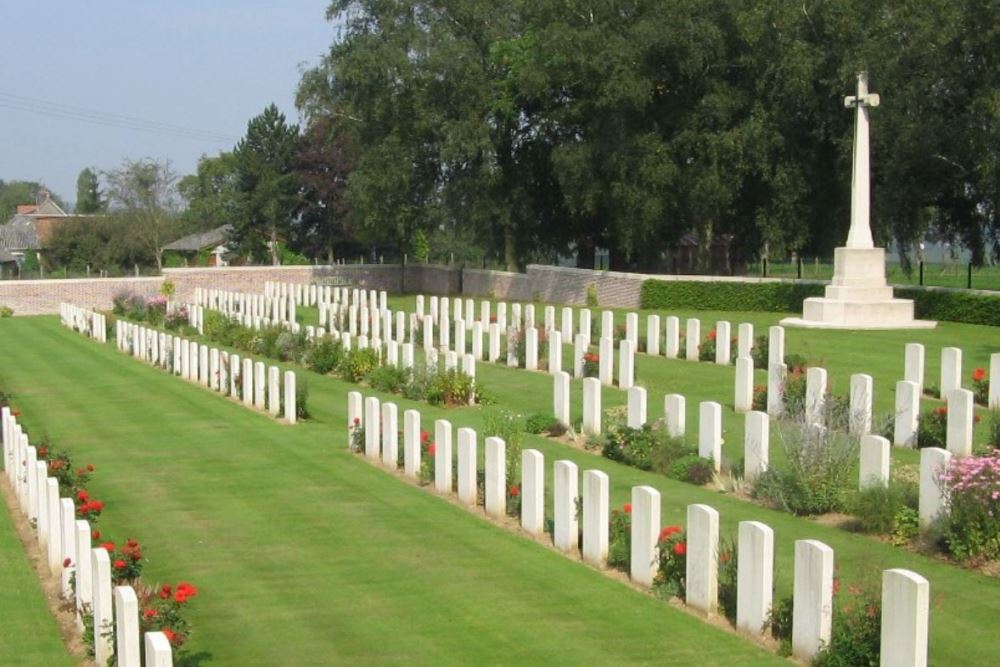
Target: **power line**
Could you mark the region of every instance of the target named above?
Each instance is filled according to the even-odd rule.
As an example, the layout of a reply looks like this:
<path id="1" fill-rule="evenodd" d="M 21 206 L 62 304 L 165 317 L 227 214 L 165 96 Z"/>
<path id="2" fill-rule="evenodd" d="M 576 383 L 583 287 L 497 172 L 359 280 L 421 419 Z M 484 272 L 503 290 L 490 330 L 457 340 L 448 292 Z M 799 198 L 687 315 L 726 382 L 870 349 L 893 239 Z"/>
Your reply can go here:
<path id="1" fill-rule="evenodd" d="M 0 107 L 20 111 L 85 122 L 100 125 L 192 140 L 234 143 L 236 138 L 224 133 L 188 127 L 130 116 L 105 112 L 57 102 L 53 102 L 0 91 Z"/>

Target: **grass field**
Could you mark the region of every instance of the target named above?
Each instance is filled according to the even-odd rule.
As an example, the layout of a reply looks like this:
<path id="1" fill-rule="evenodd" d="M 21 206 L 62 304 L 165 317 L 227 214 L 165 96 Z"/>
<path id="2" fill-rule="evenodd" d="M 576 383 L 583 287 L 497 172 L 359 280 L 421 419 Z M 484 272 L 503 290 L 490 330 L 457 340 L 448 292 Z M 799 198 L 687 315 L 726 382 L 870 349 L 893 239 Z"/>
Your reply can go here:
<path id="1" fill-rule="evenodd" d="M 119 536 L 134 533 L 156 554 L 147 571 L 154 577 L 191 579 L 201 586 L 193 648 L 226 665 L 262 650 L 268 664 L 311 664 L 343 661 L 382 662 L 411 649 L 417 662 L 453 662 L 456 655 L 492 662 L 555 660 L 559 662 L 711 662 L 767 660 L 749 647 L 673 611 L 542 548 L 465 516 L 463 511 L 373 469 L 344 452 L 345 392 L 355 386 L 308 373 L 313 421 L 293 428 L 283 427 L 67 331 L 49 318 L 0 322 L 0 347 L 24 352 L 0 360 L 0 376 L 16 393 L 34 434 L 42 426 L 60 443 L 101 466 L 92 488 L 109 503 L 106 526 Z M 686 504 L 704 501 L 721 511 L 723 536 L 732 535 L 739 520 L 760 519 L 775 528 L 778 596 L 790 592 L 792 543 L 795 539 L 818 538 L 834 547 L 841 578 L 848 585 L 887 567 L 909 567 L 932 581 L 931 659 L 937 664 L 988 664 L 1000 649 L 990 621 L 1000 610 L 998 580 L 808 520 L 762 509 L 735 498 L 620 465 L 533 435 L 525 444 L 545 452 L 550 486 L 552 461 L 561 457 L 610 474 L 613 505 L 624 504 L 633 485 L 650 484 L 663 493 L 663 523 L 682 523 Z M 966 351 L 964 378 L 1000 346 L 995 328 L 945 324 L 930 332 L 788 332 L 787 350 L 824 362 L 836 391 L 845 392 L 849 373 L 864 371 L 874 375 L 878 408 L 892 409 L 891 388 L 902 373 L 902 344 L 916 339 L 927 344 L 927 382 L 935 382 L 940 347 L 955 343 Z M 650 418 L 662 415 L 662 394 L 674 391 L 688 395 L 688 424 L 694 424 L 698 400 L 720 400 L 725 407 L 726 453 L 739 454 L 743 418 L 731 413 L 733 368 L 639 356 L 637 378 L 650 388 Z M 527 414 L 551 409 L 551 383 L 548 376 L 479 363 L 478 378 L 502 404 Z M 438 410 L 394 398 L 402 407 L 419 407 L 428 421 L 445 415 L 457 426 L 482 427 L 481 409 Z M 754 322 L 760 334 L 779 314 L 700 313 L 704 334 L 715 319 Z M 624 402 L 623 392 L 605 389 L 605 405 Z M 916 452 L 893 450 L 893 458 L 913 462 Z M 579 415 L 580 384 L 574 383 L 574 415 Z"/>
<path id="2" fill-rule="evenodd" d="M 284 426 L 59 327 L 54 318 L 24 318 L 0 322 L 0 348 L 18 353 L 0 358 L 0 374 L 33 437 L 47 433 L 55 444 L 98 467 L 90 491 L 108 504 L 99 526 L 105 536 L 140 538 L 147 554 L 147 581 L 186 579 L 200 587 L 192 618 L 197 633 L 189 645 L 195 664 L 245 665 L 542 663 L 575 664 L 774 664 L 776 657 L 536 544 L 499 529 L 358 459 L 343 449 L 344 384 L 328 378 L 311 378 L 313 422 L 292 427 Z M 2 633 L 0 664 L 58 664 L 47 657 L 24 661 L 20 636 Z M 8 527 L 0 546 L 18 578 L 31 577 Z M 30 605 L 41 604 L 37 594 L 24 595 Z"/>

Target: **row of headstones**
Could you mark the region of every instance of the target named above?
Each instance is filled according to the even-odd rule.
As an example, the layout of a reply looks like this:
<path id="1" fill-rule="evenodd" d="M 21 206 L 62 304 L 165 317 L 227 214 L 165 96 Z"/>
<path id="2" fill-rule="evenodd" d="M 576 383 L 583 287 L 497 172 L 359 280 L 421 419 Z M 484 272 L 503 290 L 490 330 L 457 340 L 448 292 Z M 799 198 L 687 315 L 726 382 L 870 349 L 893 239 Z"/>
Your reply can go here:
<path id="1" fill-rule="evenodd" d="M 296 423 L 296 376 L 294 371 L 284 371 L 283 383 L 280 369 L 276 366 L 267 367 L 262 361 L 256 361 L 212 347 L 120 319 L 116 323 L 116 339 L 118 350 L 192 382 L 197 383 L 242 402 L 246 407 L 268 412 L 276 418 L 281 414 L 283 390 L 284 419 L 292 424 Z"/>
<path id="2" fill-rule="evenodd" d="M 106 317 L 102 314 L 92 310 L 83 308 L 67 303 L 60 303 L 59 313 L 62 324 L 100 342 L 106 342 Z"/>
<path id="3" fill-rule="evenodd" d="M 926 527 L 947 510 L 946 498 L 939 481 L 940 473 L 947 469 L 952 456 L 952 451 L 936 448 L 921 449 L 919 505 L 920 523 Z M 744 479 L 752 481 L 769 468 L 770 416 L 762 411 L 745 412 L 743 445 L 744 461 Z M 890 442 L 884 437 L 866 434 L 861 437 L 859 452 L 859 489 L 877 485 L 888 486 L 890 473 Z M 712 461 L 716 472 L 720 470 L 722 439 L 722 406 L 713 400 L 699 403 L 698 456 Z M 583 380 L 583 407 L 582 426 L 585 433 L 600 434 L 602 415 L 601 385 L 594 377 Z M 678 393 L 664 396 L 664 427 L 669 437 L 682 438 L 686 435 L 686 398 Z M 553 409 L 555 419 L 566 426 L 570 426 L 570 377 L 565 371 L 554 375 L 553 394 Z M 627 425 L 631 428 L 640 428 L 647 423 L 647 389 L 633 386 L 627 393 Z M 806 394 L 820 395 L 826 389 L 815 377 Z M 953 417 L 949 415 L 950 432 Z M 856 404 L 852 394 L 852 409 Z"/>
<path id="4" fill-rule="evenodd" d="M 939 398 L 946 401 L 950 407 L 954 391 L 962 388 L 962 349 L 955 347 L 943 347 L 941 351 Z M 925 366 L 925 346 L 918 343 L 910 343 L 905 346 L 904 367 L 904 380 L 913 383 L 916 387 L 917 399 L 924 392 Z M 992 409 L 1000 409 L 1000 352 L 990 354 L 988 382 L 987 406 Z"/>
<path id="5" fill-rule="evenodd" d="M 322 303 L 347 302 L 351 301 L 357 303 L 370 298 L 374 304 L 375 290 L 365 290 L 361 288 L 351 288 L 346 286 L 312 283 L 290 283 L 275 281 L 265 281 L 264 286 L 264 295 L 270 297 L 285 297 L 299 305 L 316 306 Z M 380 294 L 386 294 L 383 290 Z"/>
<path id="6" fill-rule="evenodd" d="M 92 534 L 90 522 L 76 519 L 76 508 L 72 498 L 60 497 L 58 480 L 48 475 L 48 466 L 44 459 L 39 459 L 37 448 L 29 444 L 28 436 L 8 407 L 0 409 L 4 467 L 13 495 L 26 518 L 34 524 L 38 544 L 53 577 L 59 577 L 62 597 L 74 605 L 78 630 L 84 630 L 83 621 L 88 610 L 92 613 L 96 663 L 105 664 L 117 645 L 116 659 L 118 667 L 140 667 L 139 603 L 132 586 L 117 586 L 112 589 L 111 564 L 108 551 L 103 548 L 92 548 Z M 173 649 L 163 632 L 148 632 L 145 636 L 145 666 L 150 667 L 171 667 Z"/>
<path id="7" fill-rule="evenodd" d="M 582 554 L 583 559 L 597 567 L 606 567 L 609 544 L 609 478 L 602 470 L 584 470 L 581 495 L 578 466 L 568 459 L 553 463 L 553 542 L 562 551 Z M 831 638 L 833 600 L 834 550 L 817 540 L 799 540 L 795 542 L 792 643 L 794 655 L 806 659 L 814 657 Z M 896 569 L 883 572 L 882 664 L 926 665 L 928 630 L 929 582 L 914 572 Z M 750 636 L 765 632 L 772 604 L 774 563 L 774 532 L 769 526 L 753 520 L 739 523 L 736 627 Z M 705 614 L 715 614 L 718 604 L 719 513 L 712 507 L 695 503 L 687 508 L 686 604 Z M 398 407 L 393 403 L 383 403 L 376 397 L 363 397 L 360 392 L 349 392 L 347 441 L 350 447 L 355 429 L 363 427 L 365 456 L 395 470 L 398 458 Z M 632 488 L 631 516 L 630 579 L 639 585 L 651 586 L 657 571 L 661 500 L 659 491 L 647 485 Z M 522 529 L 533 535 L 543 535 L 545 524 L 544 455 L 535 449 L 522 451 L 520 488 Z M 500 437 L 485 438 L 485 511 L 492 516 L 506 515 L 506 444 Z M 477 504 L 477 434 L 472 428 L 457 429 L 457 497 L 468 506 Z M 441 494 L 451 494 L 453 489 L 452 424 L 439 418 L 434 425 L 434 488 Z M 421 416 L 417 410 L 405 410 L 403 431 L 404 474 L 417 479 L 421 464 Z M 577 510 L 582 508 L 582 543 Z"/>
<path id="8" fill-rule="evenodd" d="M 242 322 L 247 318 L 251 321 L 263 320 L 273 325 L 281 325 L 296 322 L 296 302 L 286 296 L 269 296 L 260 294 L 201 288 L 196 288 L 193 305 L 218 311 L 228 316 L 239 316 Z"/>

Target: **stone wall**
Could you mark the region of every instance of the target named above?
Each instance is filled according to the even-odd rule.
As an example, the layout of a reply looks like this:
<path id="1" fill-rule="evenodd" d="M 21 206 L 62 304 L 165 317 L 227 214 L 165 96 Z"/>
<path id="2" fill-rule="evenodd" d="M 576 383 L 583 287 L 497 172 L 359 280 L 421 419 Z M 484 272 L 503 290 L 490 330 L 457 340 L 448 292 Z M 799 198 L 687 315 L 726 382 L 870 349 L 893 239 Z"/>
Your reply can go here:
<path id="1" fill-rule="evenodd" d="M 14 310 L 15 315 L 33 315 L 58 313 L 60 303 L 65 302 L 87 308 L 110 309 L 114 295 L 120 292 L 127 291 L 150 296 L 157 294 L 163 281 L 163 277 L 56 279 L 28 280 L 0 280 L 0 306 L 7 306 Z"/>
<path id="2" fill-rule="evenodd" d="M 169 280 L 174 284 L 176 298 L 181 301 L 191 301 L 196 287 L 220 289 L 229 291 L 262 293 L 266 281 L 297 283 L 325 282 L 349 284 L 353 286 L 398 292 L 400 282 L 400 270 L 398 265 L 353 265 L 314 266 L 309 265 L 297 266 L 208 267 L 164 269 L 164 279 Z"/>

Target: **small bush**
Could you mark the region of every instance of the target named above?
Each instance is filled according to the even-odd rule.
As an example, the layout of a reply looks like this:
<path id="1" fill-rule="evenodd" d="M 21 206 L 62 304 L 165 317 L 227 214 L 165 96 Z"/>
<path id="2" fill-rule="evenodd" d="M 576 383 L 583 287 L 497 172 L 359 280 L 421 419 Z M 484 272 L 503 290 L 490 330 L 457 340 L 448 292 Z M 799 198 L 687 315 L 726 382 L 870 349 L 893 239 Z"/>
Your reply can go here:
<path id="1" fill-rule="evenodd" d="M 527 418 L 525 422 L 525 431 L 534 434 L 550 433 L 556 421 L 553 416 L 545 413 L 535 413 Z"/>
<path id="2" fill-rule="evenodd" d="M 675 479 L 699 486 L 704 485 L 711 481 L 714 475 L 714 465 L 712 461 L 704 458 L 696 454 L 689 454 L 675 461 L 671 466 L 669 476 Z"/>
<path id="3" fill-rule="evenodd" d="M 475 396 L 474 383 L 472 377 L 457 369 L 450 369 L 433 375 L 427 388 L 426 399 L 430 404 L 450 407 L 470 404 Z"/>
<path id="4" fill-rule="evenodd" d="M 723 616 L 736 625 L 737 599 L 738 552 L 736 539 L 731 537 L 720 541 L 718 553 L 718 571 L 717 575 L 718 587 L 718 597 L 719 609 Z"/>
<path id="5" fill-rule="evenodd" d="M 772 636 L 780 642 L 779 654 L 783 656 L 791 656 L 791 647 L 793 612 L 793 598 L 789 596 L 777 600 L 773 602 L 766 624 L 770 629 Z"/>
<path id="6" fill-rule="evenodd" d="M 624 572 L 630 572 L 631 540 L 631 505 L 627 505 L 621 510 L 613 509 L 609 521 L 609 537 L 608 566 Z"/>
<path id="7" fill-rule="evenodd" d="M 333 371 L 339 364 L 343 354 L 343 349 L 340 341 L 334 341 L 328 338 L 324 338 L 309 349 L 305 356 L 305 363 L 309 369 L 322 375 L 328 374 Z"/>
<path id="8" fill-rule="evenodd" d="M 888 487 L 880 485 L 868 487 L 853 494 L 846 506 L 848 511 L 856 517 L 863 532 L 884 535 L 895 534 L 900 527 L 897 519 L 905 509 L 917 509 L 919 490 L 915 484 L 909 483 L 892 482 Z"/>
<path id="9" fill-rule="evenodd" d="M 1000 558 L 1000 451 L 993 450 L 988 456 L 954 459 L 940 477 L 940 482 L 949 503 L 949 512 L 942 518 L 940 527 L 942 538 L 950 553 L 960 560 L 994 560 Z"/>
<path id="10" fill-rule="evenodd" d="M 308 420 L 311 416 L 308 407 L 308 401 L 309 391 L 307 379 L 302 376 L 298 376 L 296 386 L 296 417 L 300 420 Z"/>
<path id="11" fill-rule="evenodd" d="M 618 461 L 638 468 L 642 470 L 652 470 L 651 456 L 652 452 L 657 446 L 657 435 L 648 424 L 639 429 L 634 429 L 619 423 L 612 423 L 606 431 L 603 441 L 602 455 L 611 460 Z"/>
<path id="12" fill-rule="evenodd" d="M 751 349 L 751 355 L 753 359 L 755 368 L 768 369 L 769 357 L 769 335 L 760 335 L 755 338 L 753 346 Z"/>
<path id="13" fill-rule="evenodd" d="M 355 383 L 359 382 L 368 375 L 379 365 L 379 360 L 375 352 L 371 348 L 365 349 L 352 349 L 344 353 L 337 368 L 337 372 L 344 380 Z"/>
<path id="14" fill-rule="evenodd" d="M 375 368 L 366 376 L 366 380 L 370 387 L 376 390 L 396 394 L 402 394 L 410 380 L 411 374 L 408 370 L 389 365 Z"/>
<path id="15" fill-rule="evenodd" d="M 947 407 L 943 406 L 923 413 L 919 418 L 917 432 L 917 446 L 921 448 L 930 447 L 936 447 L 945 448 L 947 436 Z"/>
<path id="16" fill-rule="evenodd" d="M 653 587 L 655 592 L 664 598 L 677 597 L 684 598 L 686 590 L 686 538 L 685 534 L 680 526 L 672 525 L 661 529 L 658 539 L 658 546 L 659 558 L 657 572 L 654 578 Z"/>
<path id="17" fill-rule="evenodd" d="M 586 302 L 588 308 L 597 308 L 599 304 L 597 289 L 596 284 L 593 282 L 587 285 Z"/>
<path id="18" fill-rule="evenodd" d="M 875 666 L 880 664 L 881 616 L 881 605 L 880 592 L 875 586 L 864 589 L 851 589 L 848 596 L 835 607 L 832 624 L 830 643 L 821 650 L 812 663 L 814 666 L 831 667 L 855 667 L 868 665 Z"/>
<path id="19" fill-rule="evenodd" d="M 13 309 L 7 306 L 0 306 L 0 318 L 7 318 L 12 317 L 14 312 Z"/>

